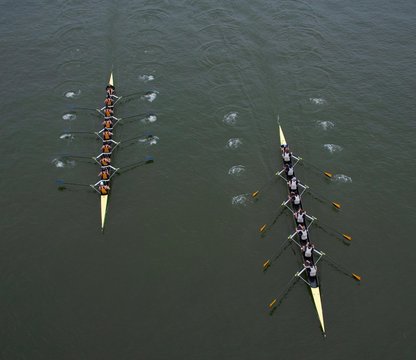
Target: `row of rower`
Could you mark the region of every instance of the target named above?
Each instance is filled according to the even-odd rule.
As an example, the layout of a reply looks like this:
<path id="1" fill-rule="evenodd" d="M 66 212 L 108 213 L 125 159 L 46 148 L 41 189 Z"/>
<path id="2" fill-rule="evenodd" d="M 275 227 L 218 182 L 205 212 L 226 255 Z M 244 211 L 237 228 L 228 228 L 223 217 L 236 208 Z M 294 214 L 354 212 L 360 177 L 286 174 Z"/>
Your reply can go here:
<path id="1" fill-rule="evenodd" d="M 290 151 L 289 147 L 287 145 L 282 147 L 282 155 L 289 193 L 288 199 L 284 204 L 286 205 L 290 202 L 292 206 L 294 218 L 296 225 L 295 233 L 291 235 L 291 239 L 298 234 L 298 237 L 303 259 L 303 265 L 309 277 L 313 279 L 317 274 L 317 266 L 315 263 L 313 255 L 314 253 L 314 245 L 311 243 L 308 230 L 307 219 L 312 219 L 302 207 L 301 196 L 299 189 L 299 187 L 305 188 L 296 177 L 294 171 L 294 167 L 292 161 L 293 155 Z"/>
<path id="2" fill-rule="evenodd" d="M 113 129 L 116 124 L 120 120 L 114 116 L 114 106 L 118 99 L 118 98 L 115 94 L 115 87 L 110 83 L 106 88 L 106 97 L 104 101 L 104 106 L 100 109 L 100 113 L 105 117 L 102 122 L 103 128 L 98 134 L 102 141 L 101 153 L 96 157 L 101 167 L 101 172 L 97 175 L 101 178 L 96 184 L 101 195 L 108 195 L 110 188 L 110 180 L 112 176 L 118 169 L 111 165 L 111 157 L 112 153 L 119 143 L 113 140 Z"/>

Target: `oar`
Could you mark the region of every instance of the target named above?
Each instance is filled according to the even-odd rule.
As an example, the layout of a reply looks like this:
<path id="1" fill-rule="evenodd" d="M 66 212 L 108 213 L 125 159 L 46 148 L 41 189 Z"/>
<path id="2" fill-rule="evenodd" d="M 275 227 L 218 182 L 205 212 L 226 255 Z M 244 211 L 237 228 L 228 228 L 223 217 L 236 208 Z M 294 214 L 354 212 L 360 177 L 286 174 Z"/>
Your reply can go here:
<path id="1" fill-rule="evenodd" d="M 324 196 L 320 194 L 316 193 L 318 192 L 313 191 L 308 187 L 307 186 L 307 191 L 314 197 L 319 200 L 323 202 L 328 202 L 332 204 L 335 208 L 339 209 L 341 208 L 341 204 L 336 202 L 334 202 L 328 199 Z"/>
<path id="2" fill-rule="evenodd" d="M 56 179 L 55 181 L 58 186 L 58 188 L 64 189 L 66 187 L 63 185 L 79 186 L 90 187 L 90 185 L 89 184 L 75 183 L 70 182 L 66 182 L 62 179 Z"/>
<path id="3" fill-rule="evenodd" d="M 275 177 L 273 177 L 266 183 L 259 188 L 259 190 L 257 190 L 251 193 L 251 196 L 254 198 L 258 197 L 257 196 L 271 185 L 275 179 Z M 278 175 L 278 171 L 275 175 L 276 176 Z"/>
<path id="4" fill-rule="evenodd" d="M 278 219 L 283 213 L 286 208 L 285 207 L 281 209 L 281 210 L 278 214 L 274 219 L 270 225 L 267 224 L 267 223 L 260 226 L 259 231 L 262 235 L 263 234 L 268 230 L 276 223 Z"/>
<path id="5" fill-rule="evenodd" d="M 290 291 L 291 287 L 295 285 L 299 278 L 299 273 L 296 273 L 290 280 L 287 284 L 282 292 L 268 304 L 268 308 L 270 309 L 270 314 L 271 316 L 277 307 L 288 293 Z"/>
<path id="6" fill-rule="evenodd" d="M 122 118 L 123 120 L 132 118 L 146 115 L 149 115 L 149 113 L 140 113 L 142 114 L 131 115 L 123 117 Z"/>
<path id="7" fill-rule="evenodd" d="M 151 156 L 146 156 L 145 159 L 137 162 L 126 165 L 121 167 L 119 172 L 117 173 L 121 174 L 131 170 L 136 167 L 144 165 L 153 163 L 154 162 L 154 158 Z"/>
<path id="8" fill-rule="evenodd" d="M 90 156 L 83 156 L 77 155 L 63 154 L 65 155 L 61 155 L 61 157 L 72 158 L 90 159 L 95 160 L 95 158 Z"/>
<path id="9" fill-rule="evenodd" d="M 318 220 L 317 225 L 318 226 L 324 229 L 327 228 L 337 234 L 342 236 L 345 239 L 349 241 L 352 241 L 352 237 L 350 235 L 343 233 L 342 233 L 328 225 L 323 223 L 319 220 L 316 218 L 313 219 Z"/>
<path id="10" fill-rule="evenodd" d="M 270 259 L 266 260 L 263 264 L 263 271 L 266 271 L 283 253 L 287 246 L 289 242 L 290 238 L 287 238 L 284 242 L 280 247 L 279 249 Z"/>
<path id="11" fill-rule="evenodd" d="M 68 108 L 78 110 L 83 110 L 95 112 L 96 110 L 96 109 L 84 107 L 79 107 L 75 105 L 69 105 Z"/>
<path id="12" fill-rule="evenodd" d="M 148 131 L 147 130 L 144 134 L 137 136 L 136 136 L 132 138 L 121 141 L 120 144 L 124 144 L 124 143 L 133 141 L 144 137 L 144 136 L 148 138 L 152 138 L 154 136 Z"/>
<path id="13" fill-rule="evenodd" d="M 307 161 L 302 158 L 298 158 L 301 160 L 306 164 L 321 173 L 325 176 L 329 178 L 332 178 L 333 176 L 333 174 L 329 172 L 322 170 L 314 165 L 308 161 Z"/>
<path id="14" fill-rule="evenodd" d="M 361 281 L 361 276 L 357 274 L 352 272 L 347 268 L 343 265 L 337 262 L 331 257 L 330 258 L 327 254 L 323 254 L 325 255 L 323 258 L 323 259 L 328 261 L 333 266 L 340 271 L 346 275 L 351 277 L 358 281 Z"/>

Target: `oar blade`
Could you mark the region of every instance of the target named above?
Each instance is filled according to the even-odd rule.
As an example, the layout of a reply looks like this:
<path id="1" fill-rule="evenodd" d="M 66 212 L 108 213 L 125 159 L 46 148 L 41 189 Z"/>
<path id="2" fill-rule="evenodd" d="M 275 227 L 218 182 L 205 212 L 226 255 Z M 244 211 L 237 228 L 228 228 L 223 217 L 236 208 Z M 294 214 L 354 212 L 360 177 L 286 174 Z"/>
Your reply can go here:
<path id="1" fill-rule="evenodd" d="M 344 238 L 349 241 L 352 241 L 352 237 L 351 236 L 346 234 L 342 234 L 343 238 Z"/>
<path id="2" fill-rule="evenodd" d="M 263 263 L 263 271 L 267 270 L 270 266 L 271 264 L 270 265 L 270 260 L 267 260 L 267 261 Z"/>
<path id="3" fill-rule="evenodd" d="M 277 301 L 277 299 L 273 299 L 273 301 L 269 303 L 268 307 L 271 309 L 273 308 Z"/>
<path id="4" fill-rule="evenodd" d="M 330 173 L 325 171 L 323 172 L 326 177 L 331 178 L 334 176 Z"/>
<path id="5" fill-rule="evenodd" d="M 358 275 L 354 273 L 351 274 L 354 279 L 358 281 L 361 281 L 361 276 Z"/>
<path id="6" fill-rule="evenodd" d="M 262 233 L 264 233 L 267 227 L 267 224 L 262 225 L 259 229 L 259 232 Z"/>
<path id="7" fill-rule="evenodd" d="M 340 209 L 341 208 L 341 204 L 334 202 L 332 202 L 332 204 L 335 208 Z"/>
<path id="8" fill-rule="evenodd" d="M 256 191 L 251 194 L 254 199 L 259 193 L 259 190 Z"/>

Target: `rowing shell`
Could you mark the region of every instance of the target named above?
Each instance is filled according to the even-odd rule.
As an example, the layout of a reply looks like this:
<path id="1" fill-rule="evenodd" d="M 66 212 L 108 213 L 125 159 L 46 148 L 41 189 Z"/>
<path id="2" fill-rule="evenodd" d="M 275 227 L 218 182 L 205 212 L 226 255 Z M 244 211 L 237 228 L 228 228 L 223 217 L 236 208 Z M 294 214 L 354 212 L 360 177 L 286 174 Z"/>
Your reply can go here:
<path id="1" fill-rule="evenodd" d="M 101 222 L 102 232 L 104 229 L 105 222 L 107 209 L 108 198 L 108 194 L 104 195 L 101 195 Z M 113 73 L 111 72 L 109 80 L 108 85 L 114 86 L 113 75 Z"/>
<path id="2" fill-rule="evenodd" d="M 323 312 L 321 297 L 319 283 L 318 274 L 314 277 L 310 277 L 307 272 L 305 268 L 304 268 L 296 274 L 299 277 L 309 286 L 315 307 L 320 323 L 324 336 L 325 334 L 325 328 Z M 280 144 L 282 149 L 288 145 L 285 138 L 283 131 L 279 123 L 279 130 Z M 323 254 L 316 250 L 313 251 L 319 255 L 319 259 L 315 261 L 315 265 L 317 263 Z M 290 238 L 300 247 L 301 245 L 292 239 L 296 235 L 296 231 Z M 308 236 L 309 238 L 309 231 Z"/>

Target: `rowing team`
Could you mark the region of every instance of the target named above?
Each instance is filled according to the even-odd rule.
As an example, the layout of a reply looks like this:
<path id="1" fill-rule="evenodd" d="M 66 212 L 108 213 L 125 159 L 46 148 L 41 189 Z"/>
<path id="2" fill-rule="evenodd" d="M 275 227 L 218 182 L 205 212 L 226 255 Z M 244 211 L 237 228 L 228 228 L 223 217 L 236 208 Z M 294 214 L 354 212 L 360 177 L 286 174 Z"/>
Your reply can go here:
<path id="1" fill-rule="evenodd" d="M 109 83 L 106 88 L 106 98 L 104 101 L 104 106 L 100 109 L 103 113 L 104 117 L 102 124 L 104 128 L 100 131 L 102 138 L 102 142 L 101 153 L 98 157 L 101 168 L 99 175 L 100 179 L 98 189 L 101 195 L 108 195 L 110 188 L 109 184 L 112 172 L 117 170 L 111 164 L 111 155 L 113 150 L 112 146 L 113 144 L 117 145 L 119 144 L 112 139 L 113 135 L 112 130 L 116 123 L 120 120 L 114 116 L 114 105 L 118 98 L 115 94 L 115 87 Z"/>
<path id="2" fill-rule="evenodd" d="M 284 170 L 288 180 L 287 184 L 289 189 L 289 193 L 288 202 L 292 202 L 293 213 L 297 226 L 295 232 L 299 237 L 302 255 L 304 262 L 303 266 L 305 267 L 309 277 L 313 278 L 316 277 L 317 271 L 317 267 L 313 260 L 314 246 L 310 241 L 306 224 L 306 218 L 312 218 L 307 215 L 305 210 L 302 209 L 301 196 L 299 192 L 299 185 L 305 188 L 296 177 L 294 171 L 294 167 L 292 164 L 292 159 L 293 155 L 290 151 L 289 147 L 286 145 L 282 147 L 282 156 L 284 164 Z"/>

